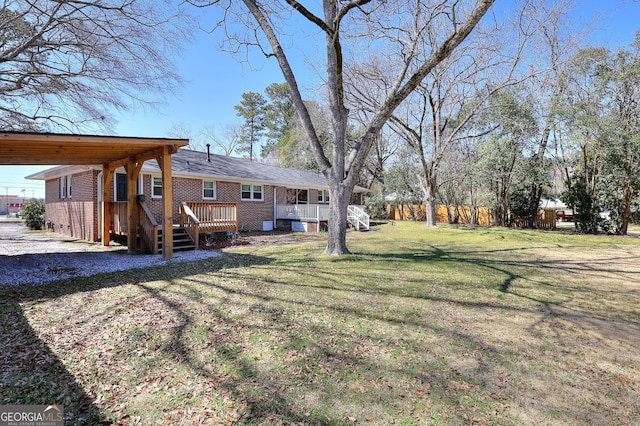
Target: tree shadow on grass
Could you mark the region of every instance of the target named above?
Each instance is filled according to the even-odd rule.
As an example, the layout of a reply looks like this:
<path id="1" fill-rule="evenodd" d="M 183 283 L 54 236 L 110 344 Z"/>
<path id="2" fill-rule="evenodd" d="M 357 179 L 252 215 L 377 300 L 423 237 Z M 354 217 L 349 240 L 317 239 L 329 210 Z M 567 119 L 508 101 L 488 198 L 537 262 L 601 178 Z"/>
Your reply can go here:
<path id="1" fill-rule="evenodd" d="M 495 369 L 520 360 L 471 331 L 433 322 L 428 316 L 412 316 L 403 311 L 380 312 L 364 302 L 356 304 L 343 303 L 334 291 L 350 291 L 352 301 L 357 301 L 363 288 L 349 285 L 349 271 L 315 270 L 314 284 L 305 283 L 304 269 L 294 262 L 277 264 L 278 270 L 287 269 L 294 281 L 268 275 L 273 259 L 246 254 L 232 253 L 216 259 L 68 280 L 48 286 L 19 288 L 1 295 L 14 298 L 1 306 L 12 306 L 32 332 L 31 340 L 9 358 L 28 372 L 23 353 L 47 346 L 31 327 L 22 309 L 25 305 L 61 299 L 68 295 L 127 286 L 135 289 L 133 300 L 121 295 L 100 310 L 69 322 L 92 332 L 97 321 L 102 329 L 119 326 L 117 312 L 127 312 L 138 335 L 129 334 L 127 342 L 143 353 L 143 361 L 178 365 L 187 369 L 194 384 L 207 383 L 213 391 L 223 394 L 242 408 L 226 419 L 233 422 L 262 423 L 350 424 L 348 416 L 329 418 L 311 409 L 307 412 L 295 395 L 314 396 L 346 404 L 351 391 L 356 391 L 357 375 L 364 374 L 369 386 L 378 389 L 359 396 L 358 404 L 373 410 L 377 403 L 387 408 L 410 393 L 396 387 L 391 377 L 403 374 L 405 383 L 430 386 L 430 391 L 421 395 L 437 405 L 439 400 L 453 402 L 467 395 L 484 397 L 495 390 L 497 402 L 516 398 L 493 383 L 501 373 Z M 439 341 L 462 348 L 461 353 L 478 361 L 479 367 L 465 370 L 466 360 L 461 359 L 432 368 L 418 362 L 440 360 L 438 348 L 431 348 L 406 362 L 378 362 L 379 355 L 390 357 L 389 352 L 402 351 L 410 344 L 423 345 L 401 336 L 386 337 L 363 331 L 341 328 L 340 322 L 366 326 L 374 324 L 420 331 L 428 339 L 435 335 Z M 460 261 L 506 275 L 503 292 L 510 292 L 514 280 L 527 277 L 519 272 L 533 261 L 487 260 L 478 252 L 454 252 L 442 248 L 432 251 L 423 249 L 414 253 L 360 255 L 374 261 L 386 256 L 386 263 Z M 469 307 L 484 307 L 472 301 L 448 299 L 432 294 L 404 294 L 389 284 L 372 289 L 381 296 L 409 297 Z M 252 354 L 250 336 L 272 338 L 266 354 L 285 366 L 280 370 L 274 370 Z M 30 375 L 29 380 L 60 375 L 75 379 L 51 350 L 46 349 L 60 370 L 40 370 Z M 574 419 L 589 420 L 592 412 L 575 406 L 570 412 Z M 77 400 L 82 396 L 94 412 L 99 411 L 85 390 L 76 385 Z M 317 312 L 324 318 L 311 327 L 302 312 Z M 80 402 L 68 405 L 76 417 L 89 410 Z M 146 380 L 157 380 L 154 372 L 143 371 L 135 375 Z M 165 421 L 179 424 L 186 410 Z M 545 400 L 550 406 L 541 408 L 544 415 L 559 408 Z M 487 307 L 507 310 L 515 307 L 493 303 Z M 554 272 L 554 263 L 539 261 L 540 265 Z M 2 328 L 0 339 L 11 336 L 10 329 Z M 177 386 L 173 379 L 166 378 L 162 385 Z M 324 296 L 314 300 L 314 290 L 324 291 Z M 343 414 L 348 409 L 339 407 L 330 412 Z M 46 388 L 42 391 L 47 397 L 55 392 Z M 121 354 L 112 354 L 116 366 Z M 3 309 L 3 317 L 12 320 L 7 310 Z M 339 394 L 339 385 L 350 389 Z M 335 379 L 336 389 L 326 383 Z M 261 266 L 265 267 L 264 273 L 254 271 Z M 288 287 L 297 290 L 287 295 Z M 153 339 L 161 340 L 150 348 Z M 116 381 L 112 376 L 104 381 Z"/>
<path id="2" fill-rule="evenodd" d="M 62 362 L 50 349 L 47 343 L 41 340 L 25 316 L 19 302 L 10 291 L 0 292 L 0 363 L 2 370 L 0 377 L 0 404 L 40 404 L 44 405 L 57 404 L 63 406 L 65 423 L 72 424 L 101 424 L 106 420 L 73 375 L 67 370 Z"/>
<path id="3" fill-rule="evenodd" d="M 221 262 L 218 258 L 213 258 L 209 261 L 187 262 L 134 270 L 129 270 L 68 279 L 37 286 L 25 285 L 0 288 L 0 363 L 2 370 L 0 377 L 0 404 L 58 404 L 63 406 L 65 414 L 65 424 L 111 424 L 73 374 L 66 368 L 64 362 L 50 349 L 50 344 L 42 339 L 39 334 L 31 325 L 22 306 L 61 298 L 70 295 L 155 280 L 176 280 L 195 273 L 214 273 L 222 268 L 239 267 L 268 263 L 269 259 L 250 255 L 234 255 Z M 66 333 L 66 329 L 58 328 L 55 333 L 61 335 Z M 82 342 L 77 342 L 79 350 L 83 349 Z"/>
<path id="4" fill-rule="evenodd" d="M 336 375 L 342 386 L 352 386 L 351 381 L 343 382 L 357 369 L 374 372 L 382 383 L 394 374 L 406 375 L 406 382 L 418 380 L 411 369 L 387 370 L 372 359 L 353 352 L 351 348 L 363 343 L 369 344 L 370 338 L 351 335 L 349 331 L 320 326 L 317 336 L 331 336 L 343 343 L 335 345 L 331 339 L 313 341 L 305 332 L 307 325 L 292 317 L 288 307 L 297 306 L 294 310 L 317 308 L 332 311 L 334 307 L 281 297 L 276 294 L 265 295 L 251 286 L 234 287 L 245 279 L 236 280 L 235 269 L 269 264 L 271 259 L 251 255 L 231 254 L 218 259 L 71 279 L 44 286 L 32 287 L 26 286 L 2 291 L 2 324 L 19 323 L 28 330 L 28 338 L 5 351 L 6 363 L 22 375 L 3 375 L 2 396 L 10 403 L 33 399 L 33 383 L 38 383 L 39 400 L 56 399 L 60 391 L 52 383 L 58 381 L 65 382 L 63 402 L 71 424 L 87 418 L 86 424 L 123 420 L 111 411 L 116 407 L 109 406 L 109 413 L 102 413 L 90 394 L 77 383 L 74 376 L 31 326 L 23 309 L 24 305 L 37 306 L 43 302 L 60 300 L 67 296 L 113 288 L 125 285 L 137 288 L 136 300 L 117 299 L 89 314 L 110 327 L 121 327 L 114 315 L 114 311 L 126 311 L 130 303 L 135 316 L 144 314 L 143 310 L 154 310 L 151 323 L 141 323 L 133 318 L 134 328 L 142 330 L 135 340 L 130 335 L 128 342 L 150 357 L 158 352 L 162 363 L 176 363 L 187 368 L 192 378 L 211 384 L 215 391 L 228 396 L 243 408 L 224 420 L 254 423 L 352 424 L 347 416 L 329 419 L 324 413 L 314 411 L 313 406 L 291 398 L 300 391 L 290 391 L 283 386 L 304 388 L 303 395 L 324 395 L 327 391 L 327 383 L 318 383 L 318 373 L 306 369 L 318 368 Z M 294 381 L 286 383 L 290 378 L 288 370 L 270 371 L 256 359 L 246 356 L 244 347 L 234 336 L 233 330 L 244 330 L 256 326 L 255 333 L 276 333 L 282 346 L 292 353 L 300 353 L 292 362 L 292 367 L 301 371 Z M 202 326 L 202 310 L 213 322 L 212 329 L 207 329 L 206 337 L 212 345 L 209 349 L 221 363 L 231 367 L 233 374 L 221 375 L 194 347 L 192 328 Z M 370 321 L 383 321 L 393 325 L 417 326 L 411 320 L 373 316 L 363 310 L 335 307 L 335 314 Z M 444 394 L 448 384 L 448 373 L 433 375 L 425 373 L 420 376 L 434 385 L 433 392 Z M 395 398 L 394 390 L 382 385 L 378 396 L 365 398 L 363 404 L 387 404 Z M 444 334 L 466 346 L 475 347 L 481 344 L 468 335 L 440 328 L 432 331 Z M 252 319 L 230 316 L 226 310 L 231 304 L 246 305 L 252 313 Z M 64 321 L 92 332 L 95 320 L 79 317 Z M 211 283 L 202 276 L 223 272 L 234 284 Z M 152 355 L 145 343 L 161 334 L 165 340 Z M 48 364 L 36 365 L 29 361 L 30 354 L 43 352 Z M 212 289 L 221 294 L 222 301 L 213 303 L 206 289 Z M 0 340 L 12 340 L 11 328 L 1 328 Z M 173 322 L 166 330 L 160 327 L 163 317 L 170 316 Z M 116 383 L 118 373 L 114 369 L 112 377 L 101 378 L 107 383 Z M 155 379 L 147 371 L 135 375 L 146 381 Z M 178 423 L 183 420 L 178 415 L 165 420 Z M 82 352 L 84 342 L 79 341 L 77 350 Z M 273 353 L 282 361 L 286 354 Z M 340 396 L 340 402 L 348 404 L 348 399 Z M 251 320 L 259 321 L 261 325 L 251 324 Z M 324 380 L 327 373 L 321 373 L 320 380 Z"/>
<path id="5" fill-rule="evenodd" d="M 633 272 L 616 268 L 615 265 L 620 262 L 635 263 L 636 256 L 629 255 L 610 256 L 604 259 L 588 259 L 577 261 L 569 261 L 565 259 L 544 259 L 528 258 L 523 255 L 529 250 L 546 247 L 534 247 L 464 251 L 456 250 L 447 250 L 437 246 L 415 247 L 408 252 L 396 253 L 391 252 L 379 253 L 366 253 L 361 256 L 397 261 L 403 263 L 414 263 L 436 261 L 448 261 L 472 267 L 480 267 L 492 272 L 496 272 L 505 276 L 503 280 L 497 287 L 502 293 L 509 293 L 514 281 L 526 278 L 521 272 L 531 268 L 539 269 L 548 273 L 550 277 L 558 273 L 580 274 L 580 273 L 624 275 L 634 281 L 640 278 L 640 272 Z M 519 259 L 512 256 L 519 253 L 523 254 Z"/>
<path id="6" fill-rule="evenodd" d="M 332 318 L 349 318 L 356 323 L 381 324 L 411 330 L 422 330 L 425 336 L 438 336 L 439 340 L 453 344 L 466 359 L 454 354 L 449 360 L 460 362 L 461 368 L 451 361 L 439 364 L 437 368 L 427 368 L 416 371 L 417 363 L 401 363 L 392 369 L 376 364 L 375 358 L 365 353 L 353 356 L 340 345 L 328 344 L 322 338 L 305 343 L 305 349 L 324 354 L 315 359 L 329 359 L 329 354 L 334 361 L 330 369 L 334 373 L 341 370 L 344 376 L 350 371 L 358 371 L 358 379 L 362 380 L 361 371 L 378 371 L 380 377 L 387 378 L 402 372 L 408 380 L 419 380 L 430 385 L 430 396 L 447 401 L 454 395 L 464 395 L 460 398 L 485 399 L 489 393 L 499 409 L 503 401 L 518 401 L 519 386 L 510 385 L 506 391 L 499 378 L 511 370 L 530 370 L 524 378 L 523 386 L 536 380 L 535 368 L 537 361 L 521 356 L 532 352 L 527 340 L 513 342 L 510 347 L 492 344 L 490 339 L 485 339 L 471 328 L 455 328 L 455 319 L 445 325 L 426 316 L 414 317 L 405 311 L 381 311 L 368 303 L 376 299 L 384 300 L 385 296 L 391 296 L 391 300 L 399 298 L 413 299 L 414 304 L 422 300 L 434 302 L 439 305 L 455 305 L 465 308 L 489 308 L 493 311 L 504 310 L 508 319 L 518 313 L 529 314 L 528 319 L 547 316 L 536 305 L 492 302 L 486 303 L 448 298 L 426 291 L 423 295 L 405 294 L 391 287 L 376 283 L 376 273 L 371 273 L 371 289 L 367 293 L 362 287 L 346 285 L 349 281 L 349 269 L 321 271 L 322 268 L 312 268 L 315 274 L 312 283 L 306 283 L 298 265 L 278 263 L 278 269 L 286 274 L 274 278 L 264 274 L 266 283 L 272 288 L 282 290 L 266 292 L 259 288 L 252 292 L 241 291 L 233 284 L 215 284 L 219 289 L 231 296 L 239 295 L 254 298 L 267 305 L 275 303 L 281 306 L 300 306 L 309 311 L 329 312 Z M 616 416 L 591 410 L 590 405 L 577 405 L 567 408 L 562 405 L 567 399 L 563 394 L 556 399 L 540 394 L 541 400 L 535 403 L 542 419 L 561 409 L 567 413 L 565 419 L 582 423 L 596 419 L 596 423 L 606 423 Z M 333 336 L 335 342 L 352 342 L 351 347 L 368 346 L 379 337 L 366 332 L 363 336 L 347 329 L 337 337 L 334 329 L 320 325 L 321 330 L 316 336 Z M 227 273 L 231 283 L 247 281 L 253 275 L 241 269 Z M 574 309 L 570 320 L 583 320 L 597 326 L 592 313 Z M 392 345 L 383 344 L 381 349 L 392 350 L 395 344 L 402 351 L 411 339 L 398 338 Z M 295 337 L 295 327 L 281 319 L 274 318 L 274 322 L 281 323 L 283 328 L 291 330 L 291 342 Z M 632 321 L 626 321 L 628 332 L 639 336 L 640 328 Z M 405 394 L 401 389 L 386 395 L 388 403 Z M 578 398 L 582 384 L 579 379 L 575 381 L 578 387 L 568 389 L 572 396 Z M 437 364 L 440 358 L 425 350 L 424 357 Z M 509 271 L 509 266 L 504 264 L 496 270 L 509 272 L 514 279 L 521 275 Z M 293 287 L 295 294 L 305 294 L 305 299 L 287 296 Z M 373 404 L 379 397 L 368 396 L 365 404 Z M 545 305 L 545 300 L 521 296 Z M 623 398 L 628 395 L 622 386 L 618 392 Z M 559 315 L 558 309 L 547 309 L 553 315 Z M 298 274 L 299 280 L 290 279 Z M 469 325 L 462 319 L 459 324 Z M 517 365 L 521 359 L 525 365 Z M 365 281 L 367 277 L 357 277 Z M 475 363 L 477 367 L 468 368 Z"/>

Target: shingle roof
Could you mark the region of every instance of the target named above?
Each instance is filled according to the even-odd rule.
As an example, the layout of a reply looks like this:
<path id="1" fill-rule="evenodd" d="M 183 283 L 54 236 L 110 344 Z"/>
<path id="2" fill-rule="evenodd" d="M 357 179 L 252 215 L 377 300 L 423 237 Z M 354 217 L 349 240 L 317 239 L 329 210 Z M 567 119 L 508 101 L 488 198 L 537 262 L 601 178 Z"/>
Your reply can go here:
<path id="1" fill-rule="evenodd" d="M 183 149 L 179 149 L 177 153 L 172 155 L 172 171 L 174 176 L 181 176 L 197 178 L 207 178 L 215 180 L 221 180 L 280 186 L 286 186 L 294 188 L 329 189 L 328 183 L 324 176 L 312 172 L 273 166 L 238 158 L 214 154 L 210 154 L 211 161 L 207 160 L 208 153 Z M 46 180 L 67 174 L 71 167 L 78 166 L 58 166 L 29 176 L 26 178 Z M 156 160 L 150 160 L 145 162 L 142 168 L 143 172 L 162 174 Z M 366 188 L 356 186 L 353 192 L 369 192 Z"/>
<path id="2" fill-rule="evenodd" d="M 320 189 L 328 189 L 328 184 L 324 176 L 311 172 L 273 166 L 238 158 L 229 157 L 210 153 L 210 163 L 205 152 L 180 149 L 176 154 L 172 155 L 172 168 L 174 175 L 180 175 L 204 177 L 220 180 L 268 184 L 281 186 L 304 187 Z M 142 170 L 149 173 L 161 173 L 160 169 L 155 160 L 145 162 Z"/>

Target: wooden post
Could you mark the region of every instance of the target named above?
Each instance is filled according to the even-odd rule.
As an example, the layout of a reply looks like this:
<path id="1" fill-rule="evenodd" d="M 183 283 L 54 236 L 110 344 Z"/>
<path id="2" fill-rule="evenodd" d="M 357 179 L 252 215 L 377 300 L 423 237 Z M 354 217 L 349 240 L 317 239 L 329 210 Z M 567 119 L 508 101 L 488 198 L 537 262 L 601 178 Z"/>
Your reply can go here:
<path id="1" fill-rule="evenodd" d="M 163 147 L 163 155 L 157 159 L 159 165 L 162 171 L 162 181 L 163 187 L 162 191 L 163 201 L 163 257 L 167 260 L 172 258 L 173 252 L 173 216 L 172 218 L 173 206 L 172 177 L 171 157 L 168 146 Z"/>
<path id="2" fill-rule="evenodd" d="M 101 210 L 102 218 L 102 228 L 101 232 L 102 236 L 102 246 L 109 246 L 110 242 L 110 229 L 111 217 L 110 188 L 113 181 L 114 171 L 109 165 L 104 165 L 102 175 L 102 206 Z"/>
<path id="3" fill-rule="evenodd" d="M 139 216 L 137 201 L 137 179 L 143 162 L 135 162 L 131 159 L 127 162 L 126 167 L 128 182 L 127 190 L 128 194 L 127 198 L 128 202 L 127 208 L 128 222 L 128 251 L 131 255 L 137 253 L 138 249 L 138 244 L 137 240 Z"/>

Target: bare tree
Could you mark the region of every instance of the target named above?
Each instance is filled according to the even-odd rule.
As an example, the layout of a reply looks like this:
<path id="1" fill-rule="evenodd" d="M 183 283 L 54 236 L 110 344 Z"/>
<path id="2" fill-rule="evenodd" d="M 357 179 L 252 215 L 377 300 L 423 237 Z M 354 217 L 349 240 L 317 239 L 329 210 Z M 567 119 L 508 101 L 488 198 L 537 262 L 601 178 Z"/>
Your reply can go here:
<path id="1" fill-rule="evenodd" d="M 401 143 L 397 135 L 387 129 L 383 128 L 380 132 L 378 137 L 372 147 L 370 153 L 363 167 L 368 175 L 363 179 L 366 183 L 366 188 L 371 189 L 376 182 L 383 187 L 385 186 L 385 172 L 387 164 L 390 162 L 397 152 Z"/>
<path id="2" fill-rule="evenodd" d="M 134 103 L 151 104 L 162 99 L 156 96 L 176 88 L 180 79 L 171 65 L 171 58 L 180 43 L 188 38 L 186 17 L 172 1 L 130 0 L 23 0 L 19 1 L 3 0 L 0 7 L 0 126 L 4 129 L 20 130 L 53 129 L 75 130 L 94 127 L 109 128 L 113 122 L 113 110 L 125 110 Z"/>
<path id="3" fill-rule="evenodd" d="M 226 156 L 230 156 L 234 154 L 240 146 L 242 137 L 242 125 L 238 123 L 239 124 L 226 124 L 221 130 L 213 126 L 205 126 L 200 133 L 205 144 L 210 142 L 213 147 L 214 151 L 222 152 Z M 207 150 L 203 143 L 195 149 L 203 150 Z"/>
<path id="4" fill-rule="evenodd" d="M 168 137 L 185 139 L 189 139 L 189 149 L 195 149 L 198 144 L 196 140 L 196 133 L 194 129 L 186 122 L 180 121 L 172 124 L 169 128 L 166 133 Z"/>
<path id="5" fill-rule="evenodd" d="M 276 58 L 291 92 L 291 99 L 302 122 L 321 172 L 329 182 L 331 198 L 328 242 L 325 252 L 331 256 L 349 253 L 346 244 L 347 210 L 351 195 L 359 174 L 380 131 L 400 103 L 409 96 L 434 67 L 449 56 L 470 34 L 496 0 L 412 0 L 397 2 L 374 2 L 370 0 L 355 0 L 349 1 L 323 0 L 321 8 L 314 5 L 305 6 L 296 0 L 269 1 L 243 0 L 246 10 L 236 10 L 238 18 L 245 19 L 247 11 L 252 19 L 244 21 L 250 26 L 249 33 L 259 35 L 242 41 L 258 47 L 268 56 Z M 349 113 L 345 100 L 345 61 L 360 61 L 375 46 L 384 50 L 394 59 L 397 71 L 395 82 L 368 120 L 358 141 L 351 148 L 345 143 L 349 125 Z M 301 94 L 298 78 L 291 65 L 286 47 L 295 43 L 296 38 L 289 33 L 301 27 L 299 37 L 310 38 L 309 26 L 313 27 L 321 39 L 318 45 L 324 54 L 323 61 L 316 69 L 324 69 L 323 76 L 328 97 L 333 131 L 331 155 L 326 155 Z M 223 0 L 207 1 L 190 0 L 195 4 L 222 6 L 227 13 L 234 8 L 231 3 Z M 423 33 L 434 27 L 440 31 L 425 50 Z M 293 21 L 301 17 L 304 23 Z"/>
<path id="6" fill-rule="evenodd" d="M 481 136 L 495 129 L 489 128 L 473 129 L 474 119 L 491 106 L 490 100 L 497 93 L 547 70 L 530 67 L 541 19 L 537 1 L 526 1 L 514 8 L 513 15 L 504 12 L 501 19 L 477 27 L 474 38 L 460 47 L 447 58 L 434 67 L 417 88 L 392 114 L 389 125 L 415 152 L 419 158 L 422 172 L 419 177 L 426 209 L 426 225 L 435 226 L 436 196 L 442 183 L 440 170 L 446 158 L 456 155 L 456 146 L 464 140 Z M 395 65 L 385 52 L 379 52 L 372 62 L 360 64 L 349 72 L 350 77 L 359 81 L 349 93 L 349 100 L 354 110 L 367 114 L 374 110 L 382 93 L 387 93 L 393 85 Z M 423 33 L 424 45 L 428 45 L 437 38 L 441 30 L 433 27 Z M 455 174 L 450 174 L 449 178 L 456 178 Z"/>

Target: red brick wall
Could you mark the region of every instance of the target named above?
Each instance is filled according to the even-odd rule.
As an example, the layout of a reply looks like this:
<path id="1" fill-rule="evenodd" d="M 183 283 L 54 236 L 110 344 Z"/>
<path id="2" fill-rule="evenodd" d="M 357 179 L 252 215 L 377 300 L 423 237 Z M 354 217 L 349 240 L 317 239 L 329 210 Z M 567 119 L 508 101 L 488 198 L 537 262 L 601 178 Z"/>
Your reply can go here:
<path id="1" fill-rule="evenodd" d="M 180 218 L 179 213 L 180 204 L 184 201 L 202 201 L 202 180 L 198 179 L 193 179 L 174 177 L 172 179 L 173 191 L 172 208 L 172 219 L 173 223 L 179 223 Z M 152 198 L 152 175 L 143 175 L 143 190 L 147 203 L 159 224 L 163 219 L 163 198 Z"/>
<path id="2" fill-rule="evenodd" d="M 238 204 L 238 222 L 239 230 L 244 231 L 262 230 L 263 221 L 273 221 L 273 186 L 263 185 L 263 191 L 264 201 L 241 201 L 241 183 L 216 181 L 216 200 L 203 200 L 202 179 L 194 179 L 179 177 L 173 177 L 173 223 L 179 223 L 179 206 L 182 201 L 208 201 L 233 202 Z M 143 175 L 143 188 L 147 203 L 158 222 L 162 222 L 162 198 L 152 198 L 152 175 Z"/>
<path id="3" fill-rule="evenodd" d="M 98 226 L 98 216 L 99 212 L 96 204 L 97 196 L 97 171 L 89 170 L 84 172 L 72 175 L 72 198 L 60 198 L 60 179 L 54 179 L 45 182 L 45 221 L 50 222 L 54 231 L 69 236 L 89 241 L 97 241 L 99 233 Z"/>
<path id="4" fill-rule="evenodd" d="M 47 180 L 45 183 L 45 203 L 50 203 L 58 201 L 60 199 L 59 194 L 59 179 L 53 180 Z"/>
<path id="5" fill-rule="evenodd" d="M 224 202 L 233 202 L 238 203 L 238 226 L 240 231 L 247 231 L 262 230 L 263 226 L 263 221 L 273 221 L 274 208 L 273 197 L 273 186 L 263 185 L 263 196 L 264 200 L 247 200 L 245 201 L 241 200 L 241 184 L 230 182 L 218 182 L 218 200 Z"/>
<path id="6" fill-rule="evenodd" d="M 100 235 L 98 227 L 98 218 L 100 211 L 97 201 L 97 171 L 92 170 L 73 175 L 72 180 L 72 199 L 60 199 L 59 178 L 45 182 L 46 220 L 51 221 L 56 232 L 91 241 L 97 241 Z M 239 230 L 244 231 L 262 230 L 264 221 L 272 221 L 274 205 L 274 186 L 263 185 L 263 200 L 241 201 L 241 183 L 216 181 L 216 201 L 238 203 Z M 179 177 L 173 177 L 173 223 L 179 223 L 179 206 L 182 201 L 202 201 L 202 180 Z M 162 222 L 162 198 L 152 198 L 152 175 L 143 174 L 143 190 L 147 203 L 158 222 Z M 286 188 L 277 187 L 276 200 L 278 204 L 286 204 Z M 309 190 L 309 201 L 313 204 L 317 203 L 317 190 Z M 113 200 L 113 184 L 109 190 Z"/>

